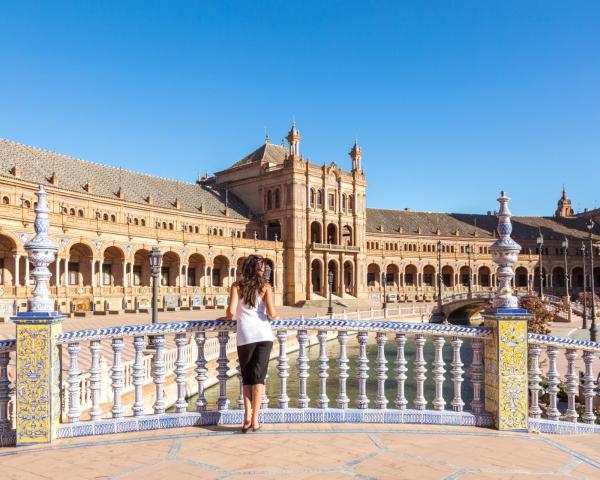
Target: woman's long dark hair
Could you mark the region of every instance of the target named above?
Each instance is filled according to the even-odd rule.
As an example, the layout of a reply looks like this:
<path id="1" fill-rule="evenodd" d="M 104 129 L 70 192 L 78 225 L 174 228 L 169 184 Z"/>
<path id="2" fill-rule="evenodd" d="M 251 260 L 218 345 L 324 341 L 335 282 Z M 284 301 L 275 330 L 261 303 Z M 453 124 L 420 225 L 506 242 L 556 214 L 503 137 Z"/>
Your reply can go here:
<path id="1" fill-rule="evenodd" d="M 266 279 L 258 272 L 265 266 L 263 256 L 254 255 L 250 255 L 245 261 L 242 268 L 242 276 L 238 283 L 241 298 L 242 298 L 245 304 L 251 307 L 255 307 L 258 295 L 262 290 L 266 283 Z"/>

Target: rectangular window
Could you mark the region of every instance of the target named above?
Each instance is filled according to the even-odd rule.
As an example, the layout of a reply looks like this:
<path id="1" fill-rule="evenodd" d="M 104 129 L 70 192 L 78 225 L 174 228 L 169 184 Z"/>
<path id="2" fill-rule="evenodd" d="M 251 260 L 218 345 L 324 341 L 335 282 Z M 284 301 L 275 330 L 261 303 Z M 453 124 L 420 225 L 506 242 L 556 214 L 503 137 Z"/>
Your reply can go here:
<path id="1" fill-rule="evenodd" d="M 140 286 L 141 284 L 142 270 L 142 266 L 140 265 L 134 265 L 133 268 L 133 276 L 134 286 Z"/>
<path id="2" fill-rule="evenodd" d="M 335 194 L 331 193 L 329 193 L 328 196 L 329 201 L 328 202 L 329 210 L 334 210 L 335 208 Z"/>
<path id="3" fill-rule="evenodd" d="M 188 285 L 191 286 L 196 286 L 196 268 L 194 267 L 189 267 L 187 270 L 187 275 Z"/>
<path id="4" fill-rule="evenodd" d="M 79 273 L 79 263 L 75 262 L 68 262 L 68 284 L 71 285 L 78 285 Z"/>
<path id="5" fill-rule="evenodd" d="M 170 268 L 168 267 L 165 266 L 161 267 L 161 284 L 162 286 L 166 286 L 170 285 Z"/>

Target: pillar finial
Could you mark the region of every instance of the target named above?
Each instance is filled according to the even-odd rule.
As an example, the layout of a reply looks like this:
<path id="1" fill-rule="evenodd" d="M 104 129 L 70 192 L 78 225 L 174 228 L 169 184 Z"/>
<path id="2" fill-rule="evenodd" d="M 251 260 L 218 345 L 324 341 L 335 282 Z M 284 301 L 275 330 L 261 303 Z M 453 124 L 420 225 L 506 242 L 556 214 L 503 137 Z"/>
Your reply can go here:
<path id="1" fill-rule="evenodd" d="M 497 227 L 498 239 L 490 248 L 492 255 L 493 262 L 498 265 L 496 274 L 498 285 L 493 301 L 494 308 L 518 308 L 518 298 L 513 294 L 512 283 L 514 276 L 513 268 L 518 259 L 518 255 L 522 247 L 511 238 L 512 228 L 511 218 L 512 214 L 509 209 L 508 204 L 510 198 L 502 190 L 500 196 L 497 200 L 500 204 L 500 209 L 498 215 L 498 223 Z"/>
<path id="2" fill-rule="evenodd" d="M 48 266 L 53 262 L 58 251 L 58 247 L 54 241 L 52 241 L 48 235 L 49 229 L 49 210 L 46 199 L 48 194 L 45 191 L 44 186 L 40 183 L 39 190 L 35 194 L 38 198 L 37 205 L 35 209 L 36 216 L 34 221 L 35 235 L 29 242 L 25 243 L 24 248 L 28 254 L 28 260 L 32 263 L 33 267 L 32 276 L 34 280 L 34 288 L 32 292 L 32 297 L 29 302 L 29 311 L 34 312 L 49 312 L 54 310 L 54 300 L 50 298 L 48 286 L 51 275 Z"/>

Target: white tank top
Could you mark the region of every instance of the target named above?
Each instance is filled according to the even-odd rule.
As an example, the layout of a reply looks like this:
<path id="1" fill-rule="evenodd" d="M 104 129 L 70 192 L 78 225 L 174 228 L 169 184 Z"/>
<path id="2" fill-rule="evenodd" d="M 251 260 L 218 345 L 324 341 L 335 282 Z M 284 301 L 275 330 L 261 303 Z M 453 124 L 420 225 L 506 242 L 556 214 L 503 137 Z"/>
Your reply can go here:
<path id="1" fill-rule="evenodd" d="M 266 306 L 263 300 L 257 291 L 257 301 L 255 307 L 251 307 L 246 304 L 241 297 L 239 298 L 236 313 L 237 326 L 236 337 L 237 345 L 243 345 L 263 341 L 273 341 L 274 337 L 272 331 L 266 312 Z"/>

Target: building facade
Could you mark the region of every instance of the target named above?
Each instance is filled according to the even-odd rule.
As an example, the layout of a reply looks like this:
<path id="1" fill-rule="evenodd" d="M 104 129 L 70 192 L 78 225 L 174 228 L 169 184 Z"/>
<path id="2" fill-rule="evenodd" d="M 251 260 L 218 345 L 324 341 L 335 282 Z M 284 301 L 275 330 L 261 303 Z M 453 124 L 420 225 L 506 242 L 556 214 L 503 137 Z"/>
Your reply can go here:
<path id="1" fill-rule="evenodd" d="M 211 176 L 206 175 L 191 184 L 93 163 L 5 140 L 0 140 L 0 317 L 6 317 L 26 307 L 31 287 L 30 268 L 22 245 L 32 237 L 36 190 L 41 182 L 49 193 L 51 234 L 60 247 L 56 262 L 51 266 L 53 295 L 61 311 L 77 314 L 148 310 L 150 304 L 151 284 L 148 254 L 157 245 L 162 253 L 160 308 L 185 309 L 221 307 L 227 302 L 227 293 L 248 254 L 262 254 L 271 268 L 277 303 L 292 305 L 324 302 L 330 292 L 341 305 L 354 306 L 381 303 L 384 290 L 390 301 L 433 301 L 441 285 L 442 294 L 466 292 L 494 288 L 495 280 L 489 247 L 495 240 L 496 215 L 447 214 L 366 208 L 367 183 L 362 161 L 362 151 L 356 141 L 350 151 L 351 169 L 346 171 L 334 163 L 318 165 L 302 156 L 300 131 L 293 124 L 284 146 L 271 143 L 267 137 L 263 145 L 233 165 Z M 522 290 L 537 290 L 541 278 L 547 293 L 565 294 L 565 237 L 569 243 L 566 257 L 571 294 L 583 289 L 583 243 L 590 254 L 588 218 L 600 218 L 598 210 L 575 215 L 564 190 L 554 217 L 513 217 L 514 237 L 524 248 L 516 267 L 515 286 Z M 600 258 L 594 271 L 596 285 L 600 285 Z M 597 224 L 592 229 L 594 242 L 600 233 Z M 539 273 L 539 247 L 542 252 L 542 277 Z M 545 242 L 540 247 L 537 242 L 540 232 Z"/>

